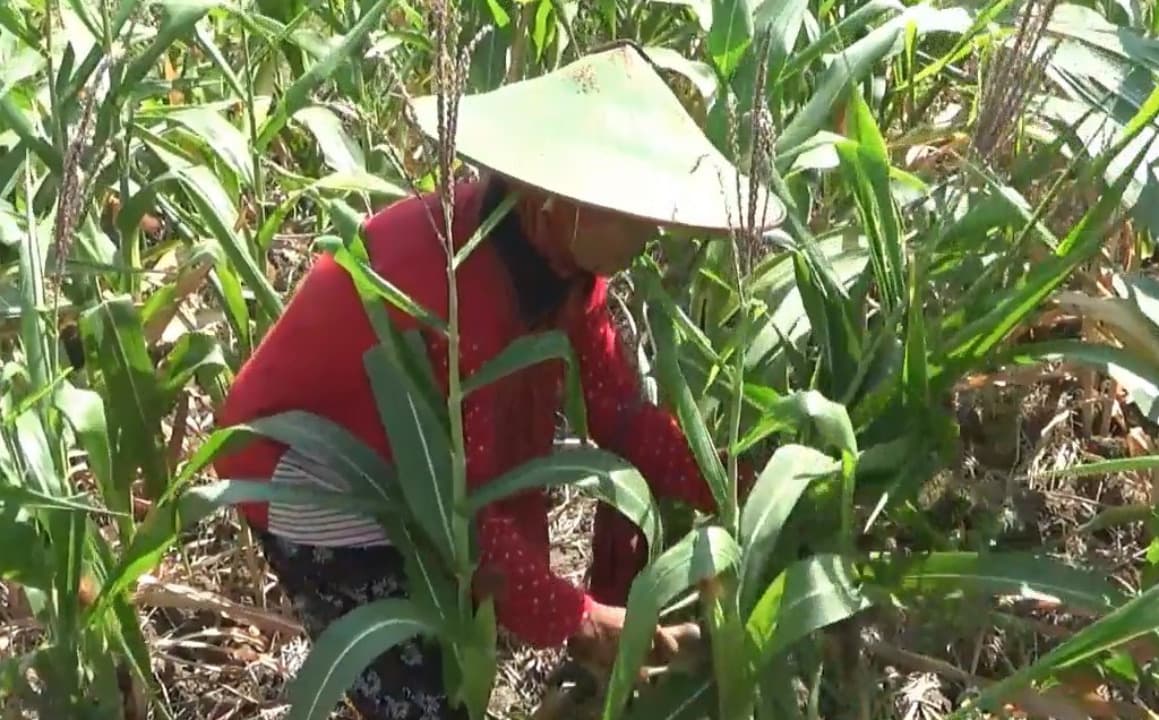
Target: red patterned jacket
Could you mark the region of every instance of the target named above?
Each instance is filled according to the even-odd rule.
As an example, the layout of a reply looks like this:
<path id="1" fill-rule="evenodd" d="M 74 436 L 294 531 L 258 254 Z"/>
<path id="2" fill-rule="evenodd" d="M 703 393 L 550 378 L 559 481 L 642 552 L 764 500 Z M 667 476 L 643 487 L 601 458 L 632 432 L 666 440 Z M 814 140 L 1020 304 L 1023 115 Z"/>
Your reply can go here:
<path id="1" fill-rule="evenodd" d="M 307 274 L 283 314 L 242 369 L 217 420 L 221 427 L 292 409 L 307 410 L 337 421 L 388 459 L 392 456 L 361 361 L 376 339 L 348 274 L 328 256 L 322 256 Z M 625 458 L 639 468 L 657 496 L 675 497 L 706 511 L 716 506 L 673 415 L 642 400 L 636 372 L 619 338 L 606 305 L 607 281 L 597 277 L 587 293 L 575 295 L 565 304 L 557 324 L 569 337 L 578 356 L 592 437 L 598 445 Z M 484 509 L 477 516 L 482 568 L 502 579 L 495 603 L 499 622 L 525 642 L 540 647 L 562 644 L 576 629 L 593 595 L 553 573 L 550 567 L 545 494 L 530 491 Z M 557 361 L 534 366 L 472 393 L 464 402 L 468 484 L 474 488 L 530 459 L 552 452 L 556 413 L 562 402 L 563 364 Z M 364 229 L 368 253 L 375 270 L 432 311 L 447 317 L 446 257 L 423 204 L 441 218 L 435 198 L 401 200 L 367 219 Z M 468 376 L 529 328 L 521 318 L 516 290 L 497 250 L 487 241 L 458 270 L 462 375 Z M 269 478 L 286 446 L 261 440 L 215 463 L 219 477 Z M 454 236 L 457 246 L 465 242 L 476 227 L 483 194 L 481 184 L 464 183 L 457 190 Z M 446 392 L 447 342 L 426 335 L 433 365 Z M 241 508 L 248 521 L 257 528 L 266 528 L 267 506 L 255 504 Z M 403 331 L 418 327 L 415 320 L 389 306 L 392 319 Z M 623 558 L 624 563 L 639 563 L 639 548 Z M 632 526 L 618 516 L 612 527 Z"/>

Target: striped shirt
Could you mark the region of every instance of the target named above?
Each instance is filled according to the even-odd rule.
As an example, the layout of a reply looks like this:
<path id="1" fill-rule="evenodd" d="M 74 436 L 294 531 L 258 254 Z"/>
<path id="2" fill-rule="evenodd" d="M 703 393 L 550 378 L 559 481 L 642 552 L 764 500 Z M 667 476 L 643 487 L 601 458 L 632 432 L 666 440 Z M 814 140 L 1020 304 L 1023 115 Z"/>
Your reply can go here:
<path id="1" fill-rule="evenodd" d="M 337 546 L 385 545 L 389 543 L 378 520 L 367 516 L 360 516 L 341 510 L 335 510 L 312 505 L 271 502 L 268 511 L 268 532 L 294 542 L 308 545 Z M 271 478 L 271 483 L 297 487 L 312 487 L 335 492 L 349 492 L 350 486 L 333 468 L 290 447 L 282 456 Z"/>

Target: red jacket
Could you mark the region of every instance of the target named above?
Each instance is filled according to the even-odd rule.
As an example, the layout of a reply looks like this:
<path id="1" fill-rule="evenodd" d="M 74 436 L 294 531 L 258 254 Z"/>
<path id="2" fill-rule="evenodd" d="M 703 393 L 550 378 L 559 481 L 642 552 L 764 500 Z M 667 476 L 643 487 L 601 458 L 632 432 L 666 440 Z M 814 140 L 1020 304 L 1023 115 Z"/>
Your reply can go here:
<path id="1" fill-rule="evenodd" d="M 376 338 L 348 274 L 328 256 L 322 256 L 307 274 L 283 314 L 242 369 L 218 418 L 221 427 L 292 409 L 306 410 L 339 422 L 389 460 L 391 453 L 361 360 Z M 706 511 L 716 506 L 673 415 L 643 400 L 635 372 L 606 307 L 607 280 L 600 278 L 587 296 L 577 296 L 565 306 L 560 323 L 578 355 L 591 434 L 598 445 L 627 459 L 641 471 L 657 496 L 675 497 Z M 545 494 L 535 490 L 485 508 L 477 516 L 482 567 L 502 579 L 495 600 L 499 622 L 524 641 L 537 647 L 559 645 L 574 633 L 591 596 L 551 571 Z M 477 487 L 532 458 L 552 452 L 556 412 L 562 403 L 563 364 L 557 360 L 534 366 L 472 393 L 463 403 L 469 487 Z M 441 219 L 436 198 L 402 200 L 369 218 L 364 227 L 367 248 L 374 270 L 436 314 L 447 317 L 446 257 L 423 203 Z M 493 246 L 484 242 L 458 270 L 462 376 L 469 375 L 528 329 L 521 320 L 512 283 Z M 261 440 L 215 462 L 221 477 L 269 478 L 285 445 Z M 469 182 L 457 187 L 454 240 L 461 246 L 477 226 L 482 186 Z M 434 368 L 446 392 L 447 342 L 428 333 L 426 337 Z M 251 525 L 265 528 L 266 505 L 252 505 L 241 508 Z M 403 331 L 418 327 L 412 318 L 388 305 L 392 319 Z"/>

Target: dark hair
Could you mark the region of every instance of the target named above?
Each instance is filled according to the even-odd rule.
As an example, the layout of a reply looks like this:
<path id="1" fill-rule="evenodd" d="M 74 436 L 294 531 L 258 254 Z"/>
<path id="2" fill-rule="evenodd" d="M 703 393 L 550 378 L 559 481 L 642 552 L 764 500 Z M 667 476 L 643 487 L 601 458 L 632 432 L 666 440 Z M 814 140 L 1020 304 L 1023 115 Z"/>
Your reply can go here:
<path id="1" fill-rule="evenodd" d="M 529 327 L 534 326 L 553 315 L 562 305 L 566 299 L 569 287 L 568 281 L 556 275 L 547 261 L 538 253 L 525 236 L 514 211 L 510 211 L 498 222 L 487 240 L 492 243 L 507 270 L 515 290 L 522 319 Z M 508 186 L 497 174 L 484 178 L 485 190 L 480 210 L 479 223 L 483 223 L 501 203 L 508 193 Z"/>

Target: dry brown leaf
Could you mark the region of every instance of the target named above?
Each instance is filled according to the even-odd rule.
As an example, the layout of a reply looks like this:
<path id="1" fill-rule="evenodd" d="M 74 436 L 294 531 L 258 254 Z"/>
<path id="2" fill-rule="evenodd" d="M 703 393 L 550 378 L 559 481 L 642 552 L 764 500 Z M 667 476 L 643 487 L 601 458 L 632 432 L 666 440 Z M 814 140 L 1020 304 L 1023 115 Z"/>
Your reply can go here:
<path id="1" fill-rule="evenodd" d="M 147 574 L 140 579 L 133 602 L 138 606 L 161 607 L 188 610 L 215 612 L 236 622 L 251 625 L 267 632 L 293 636 L 303 634 L 304 628 L 297 621 L 273 612 L 245 606 L 216 594 L 200 590 L 181 584 L 161 581 Z"/>

